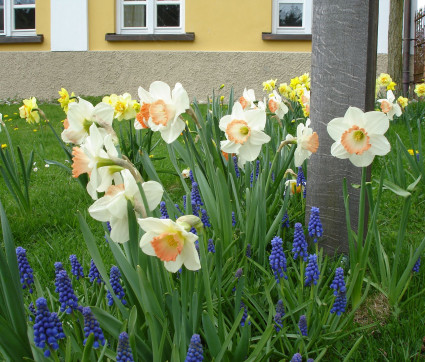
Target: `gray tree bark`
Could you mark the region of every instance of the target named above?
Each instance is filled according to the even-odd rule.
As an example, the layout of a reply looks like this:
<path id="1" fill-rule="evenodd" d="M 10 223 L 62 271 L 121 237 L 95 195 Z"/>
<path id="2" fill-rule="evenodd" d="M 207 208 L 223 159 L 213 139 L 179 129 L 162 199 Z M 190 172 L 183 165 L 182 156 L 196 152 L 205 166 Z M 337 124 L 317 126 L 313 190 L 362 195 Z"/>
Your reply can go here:
<path id="1" fill-rule="evenodd" d="M 306 209 L 306 222 L 308 222 L 311 205 L 319 207 L 324 233 L 321 243 L 327 253 L 348 252 L 348 241 L 342 192 L 343 178 L 347 179 L 350 197 L 350 211 L 352 226 L 357 228 L 357 216 L 359 192 L 351 187 L 352 183 L 360 184 L 361 169 L 356 167 L 348 160 L 337 159 L 329 153 L 333 142 L 327 132 L 327 123 L 334 118 L 343 116 L 349 106 L 355 106 L 365 111 L 373 110 L 374 106 L 376 67 L 378 8 L 378 0 L 357 0 L 345 1 L 321 0 L 313 2 L 312 55 L 311 118 L 313 130 L 318 133 L 320 144 L 317 153 L 313 154 L 308 165 L 308 175 Z"/>
<path id="2" fill-rule="evenodd" d="M 389 28 L 388 29 L 388 72 L 392 78 L 394 82 L 396 82 L 399 90 L 401 90 L 402 78 L 402 40 L 403 18 L 403 10 L 404 0 L 390 0 Z"/>

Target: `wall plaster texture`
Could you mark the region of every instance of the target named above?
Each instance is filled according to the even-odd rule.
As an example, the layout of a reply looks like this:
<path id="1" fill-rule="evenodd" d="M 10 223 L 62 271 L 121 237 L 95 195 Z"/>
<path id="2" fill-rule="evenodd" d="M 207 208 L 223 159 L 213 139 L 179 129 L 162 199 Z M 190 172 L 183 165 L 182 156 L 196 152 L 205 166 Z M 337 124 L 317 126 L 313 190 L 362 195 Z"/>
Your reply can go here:
<path id="1" fill-rule="evenodd" d="M 58 98 L 58 91 L 62 86 L 80 96 L 87 95 L 97 96 L 114 93 L 119 94 L 128 92 L 136 99 L 138 86 L 148 89 L 151 82 L 161 79 L 172 86 L 179 81 L 188 92 L 190 99 L 196 98 L 200 101 L 205 101 L 208 95 L 212 95 L 212 90 L 219 88 L 222 83 L 226 86 L 219 94 L 227 96 L 232 85 L 237 97 L 242 94 L 244 88 L 253 88 L 258 99 L 263 98 L 262 82 L 269 79 L 277 79 L 277 83 L 288 82 L 293 77 L 310 71 L 311 61 L 311 53 L 295 52 L 204 52 L 182 51 L 90 51 L 88 52 L 0 52 L 0 100 L 11 99 L 19 100 L 33 96 L 41 100 L 53 100 Z M 387 70 L 387 54 L 378 54 L 378 74 Z"/>

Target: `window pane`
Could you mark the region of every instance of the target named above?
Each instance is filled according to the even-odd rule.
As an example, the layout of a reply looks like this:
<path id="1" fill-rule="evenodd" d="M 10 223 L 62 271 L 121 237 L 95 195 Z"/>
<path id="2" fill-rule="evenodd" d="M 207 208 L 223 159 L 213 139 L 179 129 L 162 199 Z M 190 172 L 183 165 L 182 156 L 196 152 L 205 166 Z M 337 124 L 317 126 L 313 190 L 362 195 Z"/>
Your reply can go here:
<path id="1" fill-rule="evenodd" d="M 180 5 L 158 5 L 157 8 L 157 26 L 160 27 L 179 27 L 180 25 Z"/>
<path id="2" fill-rule="evenodd" d="M 125 5 L 124 8 L 124 27 L 146 27 L 146 9 L 145 5 Z"/>
<path id="3" fill-rule="evenodd" d="M 35 4 L 35 0 L 14 0 L 14 5 L 32 4 Z"/>
<path id="4" fill-rule="evenodd" d="M 290 3 L 281 4 L 279 6 L 279 27 L 302 27 L 303 5 L 304 4 Z"/>
<path id="5" fill-rule="evenodd" d="M 30 29 L 35 29 L 35 9 L 33 8 L 26 8 L 28 9 L 22 8 L 24 9 L 16 9 L 14 10 L 15 16 L 15 29 L 17 30 Z"/>

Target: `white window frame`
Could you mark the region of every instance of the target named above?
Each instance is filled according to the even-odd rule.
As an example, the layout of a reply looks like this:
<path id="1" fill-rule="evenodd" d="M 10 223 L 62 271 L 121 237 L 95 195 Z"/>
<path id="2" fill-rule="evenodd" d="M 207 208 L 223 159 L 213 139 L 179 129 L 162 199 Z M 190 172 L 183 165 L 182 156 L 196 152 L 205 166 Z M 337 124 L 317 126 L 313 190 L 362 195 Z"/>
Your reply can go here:
<path id="1" fill-rule="evenodd" d="M 14 16 L 14 9 L 25 8 L 35 8 L 35 4 L 29 4 L 15 5 L 13 0 L 4 0 L 4 4 L 3 8 L 4 12 L 4 28 L 2 32 L 0 29 L 0 35 L 5 36 L 36 36 L 36 29 L 15 29 Z"/>
<path id="2" fill-rule="evenodd" d="M 185 33 L 185 0 L 171 1 L 161 1 L 160 4 L 167 5 L 180 5 L 180 27 L 156 27 L 157 15 L 157 6 L 158 2 L 155 0 L 142 0 L 134 1 L 116 0 L 116 16 L 117 14 L 116 22 L 117 26 L 116 33 L 119 34 L 180 34 Z M 124 3 L 131 5 L 146 5 L 146 27 L 124 27 Z"/>
<path id="3" fill-rule="evenodd" d="M 272 17 L 272 34 L 311 34 L 312 12 L 313 0 L 273 0 Z M 284 4 L 293 3 L 298 3 L 303 5 L 303 12 L 302 27 L 279 27 L 279 4 Z"/>

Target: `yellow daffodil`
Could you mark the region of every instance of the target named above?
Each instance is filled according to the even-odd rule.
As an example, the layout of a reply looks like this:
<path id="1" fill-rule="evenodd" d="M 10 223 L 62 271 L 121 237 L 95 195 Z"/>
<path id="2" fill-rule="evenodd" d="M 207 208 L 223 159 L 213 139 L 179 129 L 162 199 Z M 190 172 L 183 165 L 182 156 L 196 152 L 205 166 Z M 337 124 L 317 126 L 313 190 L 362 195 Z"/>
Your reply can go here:
<path id="1" fill-rule="evenodd" d="M 309 74 L 310 73 L 305 73 L 299 77 L 299 79 L 302 84 L 307 87 L 307 84 L 309 89 L 309 85 L 311 80 Z"/>
<path id="2" fill-rule="evenodd" d="M 297 101 L 297 94 L 295 90 L 292 90 L 289 94 L 289 99 L 292 101 Z"/>
<path id="3" fill-rule="evenodd" d="M 406 98 L 401 96 L 399 97 L 398 97 L 397 101 L 402 108 L 404 109 L 408 104 L 408 98 Z"/>
<path id="4" fill-rule="evenodd" d="M 262 83 L 263 87 L 263 90 L 268 92 L 271 93 L 272 93 L 275 87 L 277 79 L 271 79 Z"/>
<path id="5" fill-rule="evenodd" d="M 425 96 L 425 83 L 420 83 L 422 84 L 416 84 L 414 91 L 417 95 L 418 97 L 422 97 Z"/>
<path id="6" fill-rule="evenodd" d="M 298 77 L 294 77 L 296 78 L 292 78 L 290 82 L 290 84 L 291 88 L 295 89 L 297 86 L 297 85 L 301 84 L 300 78 Z"/>
<path id="7" fill-rule="evenodd" d="M 19 108 L 20 116 L 21 118 L 25 118 L 27 122 L 31 124 L 35 123 L 39 123 L 40 119 L 39 115 L 37 111 L 33 111 L 34 108 L 38 108 L 37 101 L 35 97 L 31 97 L 33 98 L 23 100 L 23 104 L 24 105 Z"/>
<path id="8" fill-rule="evenodd" d="M 379 86 L 383 86 L 387 87 L 392 81 L 392 79 L 390 75 L 385 73 L 381 73 L 377 79 L 377 81 L 376 81 Z"/>
<path id="9" fill-rule="evenodd" d="M 392 81 L 392 83 L 391 81 L 387 87 L 387 90 L 391 90 L 393 91 L 395 90 L 395 86 L 397 85 L 396 83 Z"/>
<path id="10" fill-rule="evenodd" d="M 412 156 L 416 155 L 414 154 L 419 154 L 419 151 L 418 150 L 414 151 L 413 149 L 408 149 L 408 153 Z"/>
<path id="11" fill-rule="evenodd" d="M 1 144 L 1 147 L 2 149 L 7 148 L 7 144 Z"/>
<path id="12" fill-rule="evenodd" d="M 131 95 L 129 93 L 125 93 L 121 95 L 112 94 L 103 98 L 102 102 L 112 105 L 114 108 L 114 117 L 119 121 L 123 120 L 123 119 L 127 120 L 134 119 L 137 113 L 135 103 L 136 105 L 137 101 L 131 99 Z M 140 104 L 139 109 L 140 111 Z"/>
<path id="13" fill-rule="evenodd" d="M 68 111 L 68 106 L 70 102 L 75 102 L 75 98 L 71 99 L 70 98 L 68 91 L 64 88 L 61 88 L 61 91 L 58 91 L 60 97 L 58 100 L 59 104 L 60 102 L 61 107 L 64 111 L 66 114 Z M 71 94 L 71 97 L 75 97 L 75 95 L 73 91 Z"/>
<path id="14" fill-rule="evenodd" d="M 289 95 L 292 90 L 292 88 L 286 83 L 281 83 L 278 89 L 281 95 L 287 98 L 289 98 Z"/>

